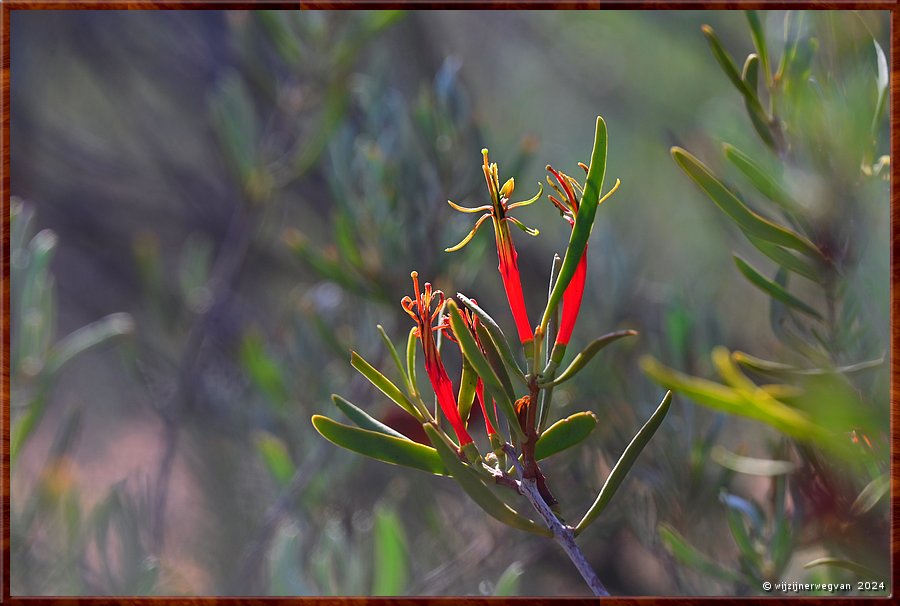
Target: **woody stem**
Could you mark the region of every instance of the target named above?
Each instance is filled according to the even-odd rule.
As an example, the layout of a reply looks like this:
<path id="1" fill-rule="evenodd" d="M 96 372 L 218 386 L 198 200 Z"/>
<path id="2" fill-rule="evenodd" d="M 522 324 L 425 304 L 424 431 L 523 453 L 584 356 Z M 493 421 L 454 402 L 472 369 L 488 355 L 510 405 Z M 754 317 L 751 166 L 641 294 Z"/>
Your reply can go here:
<path id="1" fill-rule="evenodd" d="M 574 539 L 572 528 L 560 522 L 542 496 L 535 481 L 525 477 L 523 467 L 519 464 L 515 450 L 508 444 L 503 447 L 515 467 L 520 479 L 518 486 L 519 492 L 525 496 L 553 533 L 553 537 L 573 563 L 595 596 L 608 596 L 610 595 Z"/>

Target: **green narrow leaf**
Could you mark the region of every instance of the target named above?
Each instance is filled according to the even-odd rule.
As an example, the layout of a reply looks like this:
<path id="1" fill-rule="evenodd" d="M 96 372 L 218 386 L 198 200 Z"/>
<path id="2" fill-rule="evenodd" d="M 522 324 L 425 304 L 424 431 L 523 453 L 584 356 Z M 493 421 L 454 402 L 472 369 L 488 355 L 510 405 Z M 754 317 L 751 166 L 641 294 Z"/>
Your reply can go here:
<path id="1" fill-rule="evenodd" d="M 793 254 L 787 250 L 779 246 L 748 235 L 748 240 L 761 252 L 782 267 L 808 279 L 814 283 L 821 284 L 821 275 L 817 270 L 815 266 L 804 259 Z"/>
<path id="2" fill-rule="evenodd" d="M 464 464 L 459 458 L 455 450 L 436 429 L 432 424 L 426 422 L 423 426 L 428 436 L 450 474 L 470 497 L 477 504 L 486 512 L 497 520 L 514 528 L 546 536 L 552 536 L 551 531 L 518 513 L 500 500 L 482 481 L 475 471 Z"/>
<path id="3" fill-rule="evenodd" d="M 721 42 L 711 26 L 707 25 L 702 25 L 701 30 L 705 37 L 715 58 L 729 79 L 742 95 L 752 95 L 752 91 L 747 88 L 735 63 L 731 57 L 721 44 Z"/>
<path id="4" fill-rule="evenodd" d="M 546 429 L 537 440 L 535 447 L 535 460 L 542 460 L 557 453 L 565 450 L 583 441 L 593 430 L 597 424 L 597 419 L 593 412 L 580 412 L 558 421 Z"/>
<path id="5" fill-rule="evenodd" d="M 593 341 L 581 352 L 577 355 L 566 369 L 554 380 L 547 385 L 556 386 L 573 377 L 601 350 L 611 343 L 624 337 L 637 335 L 639 332 L 632 330 L 623 330 L 607 334 Z"/>
<path id="6" fill-rule="evenodd" d="M 842 374 L 853 373 L 881 366 L 885 362 L 883 358 L 835 368 L 831 370 L 822 368 L 805 369 L 795 367 L 781 363 L 766 360 L 755 357 L 740 351 L 736 351 L 731 354 L 735 362 L 753 371 L 779 377 L 788 376 L 817 376 L 826 375 L 837 372 Z"/>
<path id="7" fill-rule="evenodd" d="M 342 424 L 322 415 L 313 415 L 312 422 L 315 428 L 324 438 L 341 447 L 390 464 L 405 466 L 424 471 L 437 475 L 447 475 L 447 469 L 434 449 L 405 438 L 401 439 L 381 433 L 358 428 Z"/>
<path id="8" fill-rule="evenodd" d="M 351 365 L 356 369 L 374 385 L 399 406 L 421 422 L 422 419 L 419 413 L 398 387 L 354 351 L 351 354 Z"/>
<path id="9" fill-rule="evenodd" d="M 761 239 L 796 250 L 818 260 L 822 260 L 821 254 L 814 244 L 804 237 L 786 228 L 771 222 L 749 209 L 729 190 L 724 186 L 702 162 L 682 148 L 674 147 L 670 150 L 673 157 L 679 165 L 707 194 L 719 208 L 735 221 L 744 232 Z"/>
<path id="10" fill-rule="evenodd" d="M 671 390 L 665 395 L 656 411 L 638 432 L 623 452 L 600 491 L 595 501 L 575 528 L 575 535 L 579 534 L 599 516 L 610 501 L 644 448 L 655 433 L 665 417 L 670 407 L 672 395 Z"/>
<path id="11" fill-rule="evenodd" d="M 771 297 L 776 299 L 783 303 L 803 312 L 816 319 L 822 320 L 822 316 L 814 309 L 788 292 L 782 287 L 775 282 L 765 277 L 761 274 L 738 255 L 733 255 L 734 260 L 738 268 L 742 275 L 755 286 Z"/>
<path id="12" fill-rule="evenodd" d="M 413 392 L 414 397 L 418 397 L 418 391 L 416 369 L 417 345 L 417 338 L 415 334 L 416 327 L 412 327 L 408 335 L 406 354 L 406 374 L 408 377 L 409 384 Z"/>
<path id="13" fill-rule="evenodd" d="M 483 351 L 488 362 L 498 378 L 504 390 L 514 399 L 514 389 L 502 358 L 489 334 L 484 326 L 479 324 L 476 328 L 476 332 Z"/>
<path id="14" fill-rule="evenodd" d="M 467 425 L 474 401 L 478 377 L 471 365 L 466 358 L 463 358 L 461 375 L 458 396 L 457 400 L 458 404 L 458 410 L 463 423 Z"/>
<path id="15" fill-rule="evenodd" d="M 408 394 L 411 398 L 415 398 L 415 393 L 410 384 L 409 376 L 408 375 L 404 368 L 398 353 L 393 343 L 386 333 L 382 325 L 378 324 L 376 327 L 390 354 L 402 378 Z"/>
<path id="16" fill-rule="evenodd" d="M 524 383 L 525 380 L 525 373 L 519 365 L 504 334 L 495 320 L 482 309 L 473 301 L 459 292 L 457 296 L 463 304 L 477 316 L 486 328 L 506 365 L 511 373 Z"/>
<path id="17" fill-rule="evenodd" d="M 500 380 L 494 372 L 462 318 L 458 307 L 454 300 L 448 300 L 446 306 L 449 316 L 452 329 L 459 343 L 463 353 L 484 383 L 486 391 L 495 398 L 506 416 L 510 426 L 520 440 L 525 438 L 523 431 L 518 424 L 512 397 L 504 388 Z"/>
<path id="18" fill-rule="evenodd" d="M 263 460 L 268 470 L 275 480 L 280 488 L 284 488 L 290 480 L 295 470 L 295 466 L 283 441 L 276 436 L 266 431 L 258 431 L 254 437 L 254 442 L 260 456 Z"/>
<path id="19" fill-rule="evenodd" d="M 745 12 L 751 31 L 751 36 L 760 61 L 764 76 L 764 80 L 767 85 L 771 83 L 771 76 L 769 58 L 763 25 L 760 20 L 759 13 L 754 10 L 749 10 Z"/>
<path id="20" fill-rule="evenodd" d="M 725 156 L 748 180 L 760 193 L 783 209 L 793 214 L 801 210 L 800 204 L 794 200 L 790 194 L 756 162 L 746 154 L 730 144 L 724 142 L 723 151 Z"/>
<path id="21" fill-rule="evenodd" d="M 727 582 L 744 582 L 743 575 L 731 570 L 723 568 L 693 547 L 678 533 L 672 528 L 665 524 L 660 524 L 659 533 L 662 540 L 668 549 L 678 561 L 705 574 Z"/>
<path id="22" fill-rule="evenodd" d="M 372 592 L 372 596 L 399 596 L 404 594 L 408 581 L 409 572 L 408 561 L 408 546 L 405 532 L 399 516 L 392 510 L 380 506 L 375 512 L 373 530 L 374 555 Z"/>
<path id="23" fill-rule="evenodd" d="M 503 597 L 512 596 L 517 596 L 519 592 L 519 580 L 524 573 L 524 568 L 520 562 L 514 561 L 506 568 L 497 581 L 493 594 L 493 596 Z"/>
<path id="24" fill-rule="evenodd" d="M 336 394 L 332 394 L 331 398 L 335 406 L 360 428 L 381 433 L 401 439 L 410 439 L 407 437 L 369 415 L 364 411 L 347 400 Z"/>
<path id="25" fill-rule="evenodd" d="M 592 230 L 606 171 L 608 136 L 606 125 L 602 117 L 597 116 L 594 143 L 588 172 L 582 197 L 559 274 L 549 297 L 541 322 L 541 327 L 546 327 L 572 278 L 584 252 Z"/>

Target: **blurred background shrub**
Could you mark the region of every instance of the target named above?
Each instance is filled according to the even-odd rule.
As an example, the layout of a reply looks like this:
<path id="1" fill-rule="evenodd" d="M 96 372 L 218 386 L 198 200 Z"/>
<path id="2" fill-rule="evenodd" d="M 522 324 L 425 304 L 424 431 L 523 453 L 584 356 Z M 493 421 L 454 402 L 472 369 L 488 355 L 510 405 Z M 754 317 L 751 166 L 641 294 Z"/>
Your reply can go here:
<path id="1" fill-rule="evenodd" d="M 646 353 L 689 375 L 712 377 L 709 353 L 717 345 L 786 363 L 784 346 L 769 325 L 769 301 L 733 268 L 736 231 L 671 160 L 668 149 L 677 144 L 712 163 L 720 139 L 758 158 L 765 152 L 739 94 L 721 72 L 699 28 L 709 22 L 732 57 L 754 51 L 744 14 L 727 12 L 415 12 L 17 11 L 11 16 L 11 164 L 12 216 L 12 594 L 230 594 L 314 595 L 579 594 L 586 589 L 555 546 L 487 520 L 453 485 L 346 453 L 315 436 L 308 417 L 331 409 L 329 394 L 339 391 L 377 416 L 390 413 L 346 362 L 351 344 L 376 365 L 388 368 L 376 323 L 397 341 L 406 336 L 399 302 L 413 268 L 449 292 L 473 290 L 487 309 L 504 309 L 488 235 L 453 256 L 438 251 L 462 238 L 470 224 L 445 204 L 481 202 L 480 148 L 487 146 L 520 188 L 543 179 L 546 162 L 568 172 L 587 157 L 593 116 L 603 114 L 610 131 L 609 175 L 623 180 L 614 205 L 601 209 L 592 243 L 583 335 L 634 327 L 642 336 L 600 356 L 590 370 L 558 389 L 557 402 L 585 403 L 601 420 L 586 446 L 546 467 L 555 487 L 576 483 L 595 494 L 636 426 L 649 415 L 662 392 L 639 371 L 638 358 Z M 583 549 L 613 594 L 759 593 L 759 587 L 695 568 L 673 545 L 740 571 L 747 554 L 730 533 L 759 507 L 767 521 L 786 488 L 769 477 L 736 473 L 726 455 L 794 461 L 778 433 L 752 421 L 708 410 L 682 396 L 602 520 L 583 535 Z M 873 40 L 888 49 L 887 12 L 794 14 L 785 45 L 785 12 L 760 13 L 773 67 L 795 38 L 809 54 L 809 72 L 831 101 L 805 95 L 785 121 L 808 133 L 810 155 L 843 167 L 842 192 L 822 221 L 855 247 L 847 288 L 872 326 L 858 335 L 845 364 L 887 351 L 889 198 L 882 155 L 887 153 L 886 120 L 872 119 L 879 73 Z M 527 209 L 526 223 L 541 227 L 541 237 L 519 240 L 520 265 L 531 308 L 543 301 L 550 257 L 565 247 L 566 227 L 548 201 Z M 853 574 L 802 564 L 834 554 L 827 536 L 809 532 L 795 538 L 798 554 L 783 563 L 787 578 L 844 580 Z M 887 411 L 886 363 L 879 376 L 857 387 L 878 411 Z M 834 151 L 847 139 L 866 148 L 870 178 Z M 795 529 L 824 523 L 823 512 L 794 506 Z M 820 186 L 806 170 L 796 173 L 803 192 Z M 874 458 L 875 469 L 887 463 L 885 447 Z"/>

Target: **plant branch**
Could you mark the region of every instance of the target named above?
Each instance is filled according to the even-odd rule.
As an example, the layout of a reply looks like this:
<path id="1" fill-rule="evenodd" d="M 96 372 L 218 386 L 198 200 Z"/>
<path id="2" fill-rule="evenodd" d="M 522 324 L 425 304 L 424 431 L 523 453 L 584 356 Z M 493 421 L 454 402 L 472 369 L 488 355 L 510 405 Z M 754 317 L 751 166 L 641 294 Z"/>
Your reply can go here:
<path id="1" fill-rule="evenodd" d="M 526 497 L 553 533 L 554 540 L 560 545 L 590 588 L 595 596 L 606 596 L 610 595 L 598 577 L 596 573 L 575 541 L 572 528 L 562 523 L 556 516 L 542 497 L 534 480 L 526 479 L 523 475 L 523 470 L 515 450 L 508 444 L 503 447 L 515 468 L 520 479 L 517 483 L 518 492 Z"/>

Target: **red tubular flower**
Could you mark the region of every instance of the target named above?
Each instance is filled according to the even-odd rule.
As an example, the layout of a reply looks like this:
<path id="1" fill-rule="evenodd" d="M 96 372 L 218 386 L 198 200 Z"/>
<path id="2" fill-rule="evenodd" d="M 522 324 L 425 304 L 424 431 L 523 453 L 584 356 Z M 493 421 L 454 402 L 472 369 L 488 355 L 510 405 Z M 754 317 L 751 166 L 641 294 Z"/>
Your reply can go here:
<path id="1" fill-rule="evenodd" d="M 443 328 L 442 326 L 433 326 L 434 321 L 440 312 L 444 302 L 444 294 L 440 291 L 433 291 L 431 283 L 425 283 L 423 292 L 419 292 L 418 273 L 414 271 L 411 273 L 416 299 L 404 297 L 401 302 L 401 306 L 416 322 L 416 333 L 423 347 L 426 371 L 435 393 L 441 410 L 450 423 L 455 432 L 461 448 L 473 441 L 460 417 L 452 386 L 440 356 L 433 333 Z M 430 310 L 434 299 L 438 300 L 434 310 Z"/>
<path id="2" fill-rule="evenodd" d="M 514 208 L 530 204 L 539 199 L 542 193 L 542 186 L 536 196 L 528 200 L 510 204 L 509 200 L 515 185 L 514 179 L 509 179 L 501 189 L 497 164 L 490 164 L 488 160 L 488 151 L 483 149 L 483 170 L 491 197 L 491 204 L 472 208 L 462 207 L 448 200 L 449 204 L 455 209 L 467 213 L 486 212 L 477 221 L 474 227 L 460 243 L 444 250 L 451 252 L 458 250 L 467 244 L 487 218 L 491 218 L 493 223 L 499 262 L 499 269 L 507 298 L 516 326 L 520 342 L 524 344 L 533 341 L 533 329 L 528 319 L 519 270 L 517 264 L 517 253 L 513 244 L 509 229 L 508 222 L 512 223 L 530 235 L 538 235 L 538 230 L 529 228 L 513 217 L 508 216 L 508 211 Z"/>
<path id="3" fill-rule="evenodd" d="M 563 296 L 562 311 L 560 323 L 556 338 L 556 344 L 564 346 L 569 343 L 579 312 L 584 291 L 587 269 L 588 248 L 586 244 L 584 251 L 571 280 Z M 558 172 L 548 165 L 547 170 L 553 174 L 562 190 L 551 182 L 548 176 L 548 183 L 567 201 L 564 203 L 550 194 L 549 198 L 573 228 L 579 205 L 578 199 L 575 194 L 575 188 L 583 190 L 576 180 L 563 173 Z M 586 171 L 587 166 L 580 164 Z"/>

